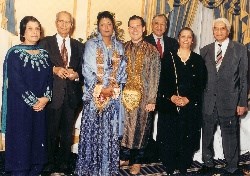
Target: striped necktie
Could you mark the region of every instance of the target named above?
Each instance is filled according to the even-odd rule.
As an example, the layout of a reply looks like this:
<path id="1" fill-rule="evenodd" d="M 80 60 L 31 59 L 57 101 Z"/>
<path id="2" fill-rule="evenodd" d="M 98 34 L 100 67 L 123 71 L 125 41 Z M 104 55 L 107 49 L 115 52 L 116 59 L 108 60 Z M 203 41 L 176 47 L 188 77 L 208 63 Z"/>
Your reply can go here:
<path id="1" fill-rule="evenodd" d="M 68 54 L 67 49 L 65 45 L 65 41 L 67 40 L 63 39 L 63 42 L 61 46 L 61 54 L 64 66 L 66 69 L 68 62 Z"/>
<path id="2" fill-rule="evenodd" d="M 219 44 L 218 45 L 218 49 L 216 57 L 216 62 L 215 60 L 216 64 L 216 67 L 217 71 L 218 71 L 221 64 L 223 58 L 222 55 L 222 51 L 221 46 L 223 45 Z"/>

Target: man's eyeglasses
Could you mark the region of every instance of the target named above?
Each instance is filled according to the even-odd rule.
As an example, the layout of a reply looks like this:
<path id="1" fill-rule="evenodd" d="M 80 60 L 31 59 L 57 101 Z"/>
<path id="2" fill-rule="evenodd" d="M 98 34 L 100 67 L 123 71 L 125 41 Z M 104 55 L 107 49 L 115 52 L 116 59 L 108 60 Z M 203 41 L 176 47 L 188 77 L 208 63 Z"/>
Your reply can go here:
<path id="1" fill-rule="evenodd" d="M 58 23 L 62 24 L 71 25 L 72 24 L 71 21 L 57 20 Z"/>

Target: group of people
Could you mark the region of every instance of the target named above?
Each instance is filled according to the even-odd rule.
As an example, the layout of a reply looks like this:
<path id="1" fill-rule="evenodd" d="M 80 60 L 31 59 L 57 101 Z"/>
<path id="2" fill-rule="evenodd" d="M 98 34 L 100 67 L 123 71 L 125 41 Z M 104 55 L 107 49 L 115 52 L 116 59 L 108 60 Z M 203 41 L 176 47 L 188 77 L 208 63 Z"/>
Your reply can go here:
<path id="1" fill-rule="evenodd" d="M 13 47 L 7 53 L 4 65 L 4 77 L 2 118 L 7 120 L 3 125 L 2 130 L 6 130 L 6 170 L 14 176 L 38 175 L 43 171 L 51 172 L 56 170 L 65 171 L 70 165 L 73 126 L 80 108 L 82 107 L 82 113 L 78 151 L 75 170 L 75 174 L 81 176 L 105 176 L 118 175 L 120 166 L 130 165 L 130 173 L 136 176 L 140 171 L 141 165 L 144 161 L 145 152 L 153 133 L 157 131 L 156 140 L 153 145 L 158 152 L 157 156 L 164 166 L 168 175 L 172 175 L 177 169 L 182 174 L 186 173 L 192 162 L 193 155 L 199 148 L 202 126 L 202 152 L 204 164 L 201 173 L 208 173 L 214 168 L 213 157 L 213 137 L 216 125 L 221 125 L 224 155 L 228 165 L 224 168 L 228 174 L 237 172 L 239 149 L 238 123 L 239 117 L 245 113 L 247 105 L 247 78 L 248 60 L 246 47 L 229 39 L 231 25 L 226 18 L 221 18 L 214 20 L 212 30 L 216 41 L 201 49 L 200 55 L 192 51 L 192 47 L 195 41 L 195 36 L 191 28 L 185 27 L 180 30 L 177 40 L 166 36 L 167 18 L 163 13 L 152 18 L 152 34 L 145 37 L 145 22 L 142 17 L 135 15 L 131 16 L 128 21 L 128 30 L 131 40 L 123 44 L 116 37 L 117 33 L 114 16 L 108 11 L 100 12 L 97 17 L 97 36 L 88 40 L 84 45 L 70 37 L 70 33 L 73 26 L 73 19 L 70 13 L 63 11 L 57 14 L 56 19 L 57 35 L 46 37 L 39 42 L 41 31 L 41 24 L 37 19 L 31 16 L 24 17 L 20 24 L 20 38 L 23 43 Z M 153 123 L 157 123 L 157 128 L 153 129 Z"/>

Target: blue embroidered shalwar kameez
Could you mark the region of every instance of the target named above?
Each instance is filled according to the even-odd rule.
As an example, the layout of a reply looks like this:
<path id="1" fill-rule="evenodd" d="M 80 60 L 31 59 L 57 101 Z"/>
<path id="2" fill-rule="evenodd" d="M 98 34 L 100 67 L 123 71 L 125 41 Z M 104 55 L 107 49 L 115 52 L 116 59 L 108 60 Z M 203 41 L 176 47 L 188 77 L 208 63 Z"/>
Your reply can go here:
<path id="1" fill-rule="evenodd" d="M 103 74 L 102 78 L 103 82 L 102 87 L 108 87 L 110 83 L 110 76 L 113 70 L 112 59 L 114 52 L 118 53 L 120 60 L 116 78 L 116 83 L 120 86 L 121 90 L 126 80 L 126 61 L 122 44 L 116 40 L 114 36 L 112 38 L 112 48 L 107 48 L 104 43 L 100 34 L 96 37 L 86 42 L 85 48 L 83 70 L 84 81 L 83 110 L 80 132 L 80 139 L 78 149 L 78 156 L 75 173 L 80 176 L 106 176 L 117 175 L 119 171 L 119 128 L 121 127 L 122 115 L 124 109 L 121 105 L 121 95 L 116 99 L 111 99 L 102 111 L 99 111 L 96 106 L 93 96 L 94 87 L 98 84 L 98 77 L 97 61 L 98 50 L 102 53 L 98 56 L 103 58 Z"/>
<path id="2" fill-rule="evenodd" d="M 46 153 L 45 110 L 39 112 L 35 112 L 32 107 L 39 100 L 36 98 L 45 97 L 51 99 L 52 93 L 52 69 L 47 51 L 41 49 L 36 46 L 24 45 L 18 45 L 11 48 L 7 54 L 4 63 L 3 95 L 2 112 L 2 132 L 6 134 L 6 151 L 5 170 L 13 172 L 16 171 L 28 171 L 36 165 L 43 165 L 46 161 Z M 39 54 L 30 54 L 29 50 L 39 50 Z"/>

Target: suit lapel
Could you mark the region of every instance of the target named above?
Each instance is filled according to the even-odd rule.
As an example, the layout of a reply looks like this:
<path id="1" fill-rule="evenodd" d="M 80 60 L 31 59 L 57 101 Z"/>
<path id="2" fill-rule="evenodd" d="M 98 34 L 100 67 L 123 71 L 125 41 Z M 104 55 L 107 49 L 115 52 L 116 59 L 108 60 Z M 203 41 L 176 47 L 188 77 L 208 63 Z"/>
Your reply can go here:
<path id="1" fill-rule="evenodd" d="M 207 50 L 211 51 L 209 52 L 209 56 L 210 54 L 209 58 L 211 61 L 211 62 L 214 66 L 215 67 L 216 67 L 215 58 L 215 43 L 213 43 L 209 46 L 211 47 Z"/>
<path id="2" fill-rule="evenodd" d="M 234 47 L 234 45 L 232 41 L 229 41 L 229 43 L 224 56 L 220 67 L 219 70 L 219 71 L 225 67 L 225 65 L 229 65 L 228 62 L 230 62 L 230 58 L 232 58 Z"/>
<path id="3" fill-rule="evenodd" d="M 149 37 L 150 37 L 150 43 L 155 46 L 157 47 L 157 45 L 154 38 L 153 34 L 151 33 Z"/>
<path id="4" fill-rule="evenodd" d="M 62 66 L 63 65 L 63 61 L 60 53 L 60 49 L 59 49 L 56 37 L 56 35 L 54 35 L 51 43 L 51 48 L 54 53 L 55 57 L 54 56 L 55 60 L 54 62 L 58 65 Z"/>
<path id="5" fill-rule="evenodd" d="M 219 70 L 223 69 L 225 66 L 226 64 L 227 66 L 229 61 L 230 63 L 230 58 L 233 58 L 231 56 L 233 55 L 233 51 L 234 47 L 233 49 L 234 45 L 233 42 L 230 40 L 227 47 L 225 54 L 221 63 L 220 69 Z"/>
<path id="6" fill-rule="evenodd" d="M 70 37 L 70 43 L 71 51 L 71 55 L 69 63 L 69 67 L 70 66 L 74 68 L 76 67 L 74 60 L 75 62 L 75 59 L 72 59 L 78 57 L 77 53 L 78 55 L 77 49 L 76 42 L 74 42 Z"/>

